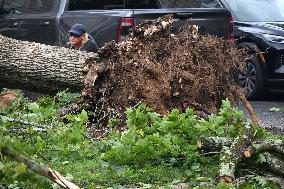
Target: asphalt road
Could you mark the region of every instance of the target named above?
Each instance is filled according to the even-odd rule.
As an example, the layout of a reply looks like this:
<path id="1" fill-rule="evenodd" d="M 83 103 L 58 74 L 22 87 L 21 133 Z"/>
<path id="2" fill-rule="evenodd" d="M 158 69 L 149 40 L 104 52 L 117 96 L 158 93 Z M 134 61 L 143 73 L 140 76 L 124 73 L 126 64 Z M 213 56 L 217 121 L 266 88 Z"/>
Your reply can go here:
<path id="1" fill-rule="evenodd" d="M 263 101 L 250 101 L 256 112 L 261 126 L 266 128 L 271 131 L 276 132 L 279 134 L 283 134 L 284 136 L 284 96 L 282 99 L 276 98 L 278 99 L 270 99 Z M 238 108 L 242 110 L 245 108 L 242 106 Z M 248 114 L 247 111 L 246 114 Z"/>

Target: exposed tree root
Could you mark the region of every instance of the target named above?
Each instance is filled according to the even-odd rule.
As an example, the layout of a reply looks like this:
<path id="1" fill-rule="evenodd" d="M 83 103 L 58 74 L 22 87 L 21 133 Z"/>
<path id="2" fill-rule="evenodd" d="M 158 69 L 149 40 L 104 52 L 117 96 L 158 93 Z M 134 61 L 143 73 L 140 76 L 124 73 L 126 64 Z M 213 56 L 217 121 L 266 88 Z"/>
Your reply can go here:
<path id="1" fill-rule="evenodd" d="M 248 102 L 244 94 L 244 92 L 239 89 L 236 90 L 236 91 L 241 101 L 244 105 L 250 114 L 253 122 L 255 125 L 259 125 L 259 122 L 255 111 L 251 104 Z"/>

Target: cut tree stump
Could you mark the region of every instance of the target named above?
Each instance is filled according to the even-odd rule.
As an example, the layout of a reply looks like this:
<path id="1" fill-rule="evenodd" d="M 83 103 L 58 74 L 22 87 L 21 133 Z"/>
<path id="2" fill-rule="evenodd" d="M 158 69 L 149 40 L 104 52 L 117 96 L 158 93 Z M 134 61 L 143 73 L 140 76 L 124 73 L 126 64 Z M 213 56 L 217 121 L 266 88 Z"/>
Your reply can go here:
<path id="1" fill-rule="evenodd" d="M 251 146 L 253 140 L 255 136 L 255 134 L 253 130 L 250 125 L 246 125 L 246 127 L 244 131 L 234 140 L 230 147 L 224 146 L 221 152 L 220 160 L 219 179 L 220 182 L 232 183 L 234 181 L 236 168 L 240 162 L 244 159 L 244 151 L 250 146 Z"/>
<path id="2" fill-rule="evenodd" d="M 242 137 L 238 137 L 232 144 L 231 147 L 228 147 L 224 146 L 221 152 L 220 162 L 219 177 L 219 182 L 233 183 L 231 182 L 233 182 L 235 178 L 235 174 L 236 168 L 241 160 L 243 159 L 244 155 L 243 156 L 243 152 L 249 145 L 250 147 L 250 140 L 249 140 L 246 138 Z"/>

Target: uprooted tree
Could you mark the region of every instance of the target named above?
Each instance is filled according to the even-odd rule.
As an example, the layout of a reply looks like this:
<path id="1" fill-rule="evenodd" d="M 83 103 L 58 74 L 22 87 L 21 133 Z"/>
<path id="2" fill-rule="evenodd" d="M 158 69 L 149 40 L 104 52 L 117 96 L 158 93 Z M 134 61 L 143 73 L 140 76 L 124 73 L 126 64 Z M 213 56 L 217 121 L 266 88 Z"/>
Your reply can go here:
<path id="1" fill-rule="evenodd" d="M 163 116 L 173 108 L 184 110 L 188 107 L 193 107 L 200 115 L 214 113 L 219 109 L 223 99 L 227 98 L 236 103 L 240 101 L 246 106 L 251 114 L 254 123 L 258 124 L 254 111 L 246 99 L 242 90 L 233 83 L 232 73 L 236 68 L 241 69 L 248 57 L 243 50 L 236 49 L 233 43 L 208 35 L 198 35 L 198 28 L 194 26 L 184 26 L 179 33 L 173 35 L 170 31 L 172 20 L 171 16 L 165 16 L 157 21 L 144 23 L 134 28 L 128 38 L 119 45 L 113 42 L 106 44 L 98 54 L 88 53 L 57 47 L 48 46 L 36 43 L 23 42 L 0 36 L 1 47 L 0 52 L 1 61 L 0 68 L 0 83 L 8 87 L 13 87 L 31 90 L 43 93 L 54 93 L 59 90 L 68 88 L 74 91 L 81 91 L 81 101 L 63 110 L 64 111 L 75 111 L 83 107 L 95 112 L 96 118 L 104 126 L 109 118 L 122 116 L 126 107 L 144 103 Z M 257 150 L 254 140 L 255 134 L 248 128 L 241 136 L 231 142 L 229 138 L 226 146 L 222 142 L 207 143 L 214 148 L 218 146 L 222 149 L 220 181 L 233 182 L 236 166 L 246 157 L 247 149 L 254 149 L 249 153 L 261 153 L 266 152 L 270 150 Z M 278 147 L 283 153 L 283 144 Z M 276 144 L 271 141 L 271 145 Z"/>
<path id="2" fill-rule="evenodd" d="M 169 15 L 154 23 L 148 22 L 134 28 L 128 39 L 118 46 L 113 42 L 105 45 L 98 54 L 86 53 L 69 49 L 19 41 L 1 36 L 1 45 L 0 54 L 2 61 L 0 67 L 0 84 L 11 88 L 15 87 L 43 93 L 53 93 L 66 88 L 77 91 L 82 90 L 82 100 L 84 105 L 99 107 L 103 111 L 114 109 L 121 112 L 128 106 L 133 106 L 140 102 L 147 104 L 158 112 L 164 114 L 174 107 L 183 110 L 190 106 L 209 113 L 216 112 L 220 106 L 222 99 L 228 98 L 234 102 L 238 102 L 242 93 L 240 89 L 232 83 L 230 72 L 232 68 L 241 67 L 244 62 L 245 52 L 236 49 L 232 43 L 215 37 L 198 35 L 198 30 L 196 26 L 186 26 L 176 35 L 169 33 L 173 21 Z"/>

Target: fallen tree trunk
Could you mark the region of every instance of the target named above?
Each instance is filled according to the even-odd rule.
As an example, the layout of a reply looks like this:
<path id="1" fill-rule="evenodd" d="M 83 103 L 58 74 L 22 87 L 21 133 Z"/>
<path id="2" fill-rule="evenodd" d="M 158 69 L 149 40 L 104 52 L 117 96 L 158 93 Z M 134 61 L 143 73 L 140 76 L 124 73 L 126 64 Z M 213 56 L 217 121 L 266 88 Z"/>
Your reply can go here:
<path id="1" fill-rule="evenodd" d="M 16 40 L 0 35 L 1 46 L 0 51 L 0 86 L 10 88 L 17 88 L 48 94 L 53 94 L 61 90 L 69 89 L 72 91 L 80 91 L 83 87 L 83 76 L 82 72 L 84 64 L 87 58 L 97 56 L 93 53 L 87 53 L 75 50 L 73 50 L 61 47 L 51 46 L 42 44 Z"/>
<path id="2" fill-rule="evenodd" d="M 48 178 L 54 182 L 60 185 L 61 187 L 69 189 L 79 189 L 80 187 L 73 183 L 69 181 L 58 172 L 53 170 L 49 167 L 40 165 L 35 162 L 30 160 L 26 157 L 25 156 L 18 153 L 14 150 L 8 147 L 2 147 L 1 149 L 1 153 L 4 155 L 9 157 L 15 160 L 20 163 L 24 163 L 29 169 L 43 176 Z"/>

